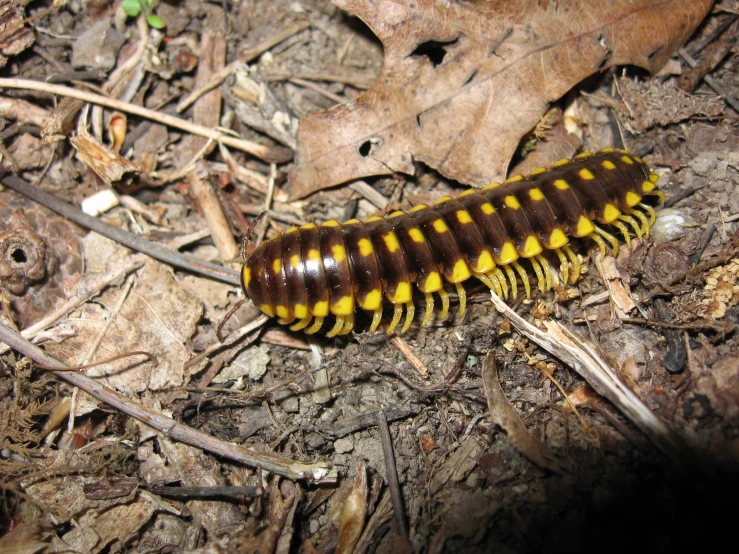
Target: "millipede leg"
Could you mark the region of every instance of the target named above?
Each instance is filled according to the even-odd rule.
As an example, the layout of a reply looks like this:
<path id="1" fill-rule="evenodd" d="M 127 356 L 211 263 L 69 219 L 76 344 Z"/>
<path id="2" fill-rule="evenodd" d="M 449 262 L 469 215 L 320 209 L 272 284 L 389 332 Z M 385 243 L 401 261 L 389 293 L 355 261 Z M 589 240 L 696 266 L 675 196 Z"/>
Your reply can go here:
<path id="1" fill-rule="evenodd" d="M 339 334 L 341 335 L 345 335 L 349 334 L 352 330 L 354 326 L 354 314 L 351 314 L 347 316 L 346 315 L 343 328 Z"/>
<path id="2" fill-rule="evenodd" d="M 502 288 L 504 293 L 503 298 L 507 300 L 508 299 L 509 291 L 508 284 L 506 279 L 506 275 L 509 271 L 510 267 L 504 266 L 504 269 L 506 269 L 506 274 L 503 273 L 499 267 L 496 267 L 494 271 L 495 275 L 497 276 Z M 515 300 L 515 294 L 517 290 L 513 289 L 513 296 Z"/>
<path id="3" fill-rule="evenodd" d="M 432 293 L 424 293 L 426 302 L 426 310 L 424 314 L 424 317 L 421 324 L 422 327 L 425 327 L 429 322 L 434 309 L 434 301 Z"/>
<path id="4" fill-rule="evenodd" d="M 343 329 L 344 325 L 344 316 L 336 316 L 336 320 L 334 325 L 330 331 L 325 335 L 329 338 L 336 336 Z"/>
<path id="5" fill-rule="evenodd" d="M 641 239 L 643 235 L 642 229 L 639 224 L 632 216 L 628 215 L 622 215 L 618 217 L 622 221 L 629 224 L 635 231 L 637 238 Z"/>
<path id="6" fill-rule="evenodd" d="M 387 334 L 391 334 L 394 332 L 398 325 L 402 316 L 403 310 L 403 304 L 394 304 L 393 316 L 389 325 L 386 331 Z"/>
<path id="7" fill-rule="evenodd" d="M 656 213 L 654 209 L 650 206 L 647 204 L 643 203 L 639 203 L 638 206 L 642 209 L 649 215 L 650 221 L 650 227 L 655 224 L 656 218 Z"/>
<path id="8" fill-rule="evenodd" d="M 491 282 L 497 295 L 502 297 L 504 293 L 502 285 L 497 274 L 491 271 L 489 274 L 489 278 Z M 506 296 L 507 294 L 507 285 L 506 287 Z M 500 273 L 499 269 L 496 273 Z"/>
<path id="9" fill-rule="evenodd" d="M 473 272 L 473 276 L 477 279 L 479 280 L 490 289 L 493 289 L 493 285 L 491 280 L 488 276 L 483 273 L 481 273 Z"/>
<path id="10" fill-rule="evenodd" d="M 619 245 L 618 240 L 614 236 L 602 229 L 595 225 L 596 233 L 600 235 L 607 240 L 610 244 L 612 248 L 614 258 L 617 257 L 618 253 Z"/>
<path id="11" fill-rule="evenodd" d="M 499 282 L 497 277 L 492 271 L 488 273 L 490 274 L 476 273 L 473 275 L 490 289 L 495 291 L 498 296 L 502 296 L 502 290 Z"/>
<path id="12" fill-rule="evenodd" d="M 607 247 L 605 243 L 601 237 L 596 233 L 594 232 L 587 236 L 596 242 L 600 248 L 601 254 L 604 258 L 607 254 Z"/>
<path id="13" fill-rule="evenodd" d="M 393 333 L 397 327 L 400 321 L 402 314 L 403 308 L 403 304 L 394 304 L 394 310 L 392 319 L 387 329 L 386 333 L 389 334 Z"/>
<path id="14" fill-rule="evenodd" d="M 438 293 L 441 299 L 442 303 L 442 311 L 440 317 L 441 321 L 447 317 L 449 310 L 449 298 L 447 293 L 443 288 L 436 292 Z"/>
<path id="15" fill-rule="evenodd" d="M 455 285 L 459 301 L 460 309 L 460 313 L 459 315 L 461 320 L 463 318 L 466 312 L 466 292 L 464 288 L 461 283 L 455 283 Z"/>
<path id="16" fill-rule="evenodd" d="M 310 315 L 296 323 L 289 328 L 293 331 L 299 331 L 303 329 L 308 326 L 312 319 L 312 315 L 311 317 Z"/>
<path id="17" fill-rule="evenodd" d="M 566 245 L 563 247 L 573 266 L 573 270 L 572 275 L 571 284 L 575 284 L 579 280 L 581 268 L 580 260 L 577 256 L 568 245 Z"/>
<path id="18" fill-rule="evenodd" d="M 310 326 L 305 332 L 308 334 L 313 334 L 317 332 L 322 327 L 324 319 L 324 317 L 318 316 L 316 316 L 313 325 Z"/>
<path id="19" fill-rule="evenodd" d="M 536 258 L 536 257 L 528 258 L 528 259 L 537 277 L 538 287 L 541 293 L 546 293 L 546 287 L 545 278 L 543 274 L 542 270 Z"/>
<path id="20" fill-rule="evenodd" d="M 617 228 L 621 232 L 624 237 L 627 246 L 630 246 L 630 235 L 628 230 L 626 226 L 620 221 L 614 221 L 610 223 L 610 224 Z M 620 218 L 622 216 L 619 216 L 619 220 Z"/>
<path id="21" fill-rule="evenodd" d="M 529 279 L 526 270 L 517 262 L 519 261 L 514 261 L 512 264 L 521 278 L 523 283 L 527 298 L 530 298 L 531 294 L 530 285 Z M 515 294 L 514 297 L 515 300 Z"/>
<path id="22" fill-rule="evenodd" d="M 546 290 L 552 290 L 552 283 L 551 268 L 548 260 L 541 255 L 537 255 L 536 258 L 541 266 L 545 277 L 546 283 Z"/>
<path id="23" fill-rule="evenodd" d="M 505 274 L 511 287 L 511 295 L 513 300 L 516 300 L 518 291 L 517 279 L 509 264 L 504 266 Z M 505 279 L 502 281 L 505 282 Z M 506 297 L 507 300 L 507 294 Z"/>
<path id="24" fill-rule="evenodd" d="M 415 314 L 415 307 L 412 301 L 406 304 L 406 316 L 404 324 L 400 332 L 400 334 L 406 333 L 410 327 Z"/>
<path id="25" fill-rule="evenodd" d="M 561 248 L 556 248 L 555 252 L 560 262 L 560 271 L 563 283 L 566 285 L 569 281 L 569 276 L 570 262 L 569 262 Z"/>
<path id="26" fill-rule="evenodd" d="M 633 208 L 627 212 L 637 218 L 642 223 L 641 232 L 642 230 L 642 235 L 646 235 L 649 231 L 650 227 L 650 223 L 645 214 L 639 210 Z"/>
<path id="27" fill-rule="evenodd" d="M 381 321 L 382 317 L 382 311 L 383 310 L 379 309 L 375 311 L 374 312 L 372 322 L 370 327 L 369 332 L 375 332 L 377 329 Z"/>

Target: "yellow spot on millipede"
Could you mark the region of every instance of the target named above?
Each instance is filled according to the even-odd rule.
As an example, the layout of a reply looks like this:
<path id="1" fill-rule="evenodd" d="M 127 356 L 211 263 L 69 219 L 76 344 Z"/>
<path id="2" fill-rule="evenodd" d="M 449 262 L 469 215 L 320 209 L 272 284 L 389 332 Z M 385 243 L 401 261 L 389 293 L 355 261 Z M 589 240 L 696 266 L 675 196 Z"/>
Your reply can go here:
<path id="1" fill-rule="evenodd" d="M 436 219 L 433 223 L 433 226 L 436 232 L 440 234 L 448 231 L 448 228 L 446 224 L 443 219 L 439 218 L 440 219 Z"/>
<path id="2" fill-rule="evenodd" d="M 529 190 L 529 194 L 530 198 L 535 201 L 539 201 L 544 199 L 544 195 L 542 191 L 537 188 L 533 188 Z"/>
<path id="3" fill-rule="evenodd" d="M 463 224 L 467 224 L 472 222 L 472 219 L 469 213 L 465 210 L 460 210 L 455 213 L 459 222 Z"/>
<path id="4" fill-rule="evenodd" d="M 526 240 L 522 254 L 522 256 L 526 258 L 530 258 L 537 255 L 541 253 L 543 249 L 538 239 L 534 236 L 529 236 Z"/>
<path id="5" fill-rule="evenodd" d="M 489 215 L 495 213 L 495 208 L 490 203 L 486 202 L 481 205 L 481 210 L 484 214 Z"/>
<path id="6" fill-rule="evenodd" d="M 585 180 L 590 180 L 594 179 L 594 176 L 592 172 L 588 169 L 586 168 L 582 168 L 578 173 L 581 178 Z"/>
<path id="7" fill-rule="evenodd" d="M 520 204 L 518 200 L 515 196 L 511 195 L 509 195 L 505 197 L 504 201 L 507 207 L 513 209 L 518 209 L 520 208 Z"/>
<path id="8" fill-rule="evenodd" d="M 609 203 L 604 208 L 603 214 L 603 218 L 606 223 L 610 223 L 616 220 L 621 214 L 617 207 Z"/>
<path id="9" fill-rule="evenodd" d="M 333 303 L 331 310 L 334 315 L 343 316 L 352 315 L 354 307 L 353 296 L 342 296 L 337 302 Z"/>
<path id="10" fill-rule="evenodd" d="M 332 251 L 334 258 L 337 263 L 340 263 L 346 260 L 346 251 L 343 245 L 339 245 L 332 246 Z M 341 314 L 344 315 L 346 314 Z"/>
<path id="11" fill-rule="evenodd" d="M 360 304 L 361 308 L 362 308 L 368 311 L 375 311 L 380 309 L 382 305 L 382 299 L 381 290 L 377 289 L 374 289 L 368 293 Z"/>
<path id="12" fill-rule="evenodd" d="M 423 243 L 425 242 L 425 238 L 423 234 L 420 229 L 416 228 L 411 228 L 408 233 L 413 242 L 418 243 Z"/>
<path id="13" fill-rule="evenodd" d="M 314 316 L 323 317 L 327 316 L 329 312 L 329 307 L 327 301 L 318 301 L 314 306 L 312 310 Z"/>
<path id="14" fill-rule="evenodd" d="M 400 247 L 397 237 L 394 232 L 391 232 L 383 235 L 383 239 L 389 252 L 393 253 L 399 249 Z"/>
<path id="15" fill-rule="evenodd" d="M 373 254 L 373 248 L 372 244 L 370 240 L 366 238 L 363 238 L 358 241 L 358 245 L 359 249 L 361 255 L 365 257 L 369 256 Z"/>
<path id="16" fill-rule="evenodd" d="M 616 165 L 612 162 L 609 160 L 604 160 L 601 164 L 603 168 L 607 169 L 608 170 L 612 170 L 616 169 Z"/>
<path id="17" fill-rule="evenodd" d="M 471 275 L 469 267 L 465 260 L 461 259 L 455 263 L 453 268 L 451 280 L 452 283 L 457 283 L 469 279 Z"/>
<path id="18" fill-rule="evenodd" d="M 410 302 L 412 298 L 412 290 L 409 282 L 401 282 L 397 284 L 395 295 L 389 300 L 396 304 L 404 304 Z"/>
<path id="19" fill-rule="evenodd" d="M 566 180 L 562 179 L 558 179 L 554 181 L 554 185 L 557 189 L 562 190 L 566 190 L 570 188 L 569 185 Z"/>
<path id="20" fill-rule="evenodd" d="M 321 258 L 320 253 L 317 249 L 310 249 L 308 252 L 308 260 L 312 262 L 319 263 L 321 262 Z"/>
<path id="21" fill-rule="evenodd" d="M 513 243 L 507 242 L 502 246 L 499 263 L 502 265 L 506 265 L 514 261 L 519 257 L 516 249 Z"/>
<path id="22" fill-rule="evenodd" d="M 279 258 L 274 260 L 272 266 L 273 272 L 276 276 L 282 272 L 282 264 L 280 259 Z"/>

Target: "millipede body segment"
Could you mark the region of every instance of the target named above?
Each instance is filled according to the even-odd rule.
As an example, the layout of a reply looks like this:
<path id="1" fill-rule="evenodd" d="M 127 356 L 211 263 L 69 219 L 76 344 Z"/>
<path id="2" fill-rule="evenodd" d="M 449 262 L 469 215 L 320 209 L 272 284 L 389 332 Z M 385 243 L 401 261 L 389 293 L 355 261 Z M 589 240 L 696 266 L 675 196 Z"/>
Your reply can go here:
<path id="1" fill-rule="evenodd" d="M 609 225 L 629 243 L 632 231 L 638 238 L 647 233 L 656 216 L 652 207 L 642 202 L 644 195 L 662 195 L 655 189 L 657 177 L 643 160 L 622 150 L 607 149 L 595 154 L 587 153 L 557 162 L 550 169 L 540 168 L 527 175 L 464 192 L 455 198 L 445 196 L 431 206 L 417 205 L 408 212 L 397 211 L 384 218 L 375 216 L 365 220 L 334 221 L 293 227 L 257 247 L 244 264 L 241 281 L 246 295 L 267 315 L 279 317 L 279 322 L 311 334 L 320 330 L 329 316 L 334 321 L 327 335 L 347 334 L 353 329 L 357 308 L 372 316 L 371 331 L 378 329 L 386 305 L 393 312 L 387 331 L 394 332 L 406 313 L 400 332 L 406 332 L 415 316 L 414 287 L 425 304 L 424 327 L 430 319 L 438 296 L 442 306 L 442 320 L 449 311 L 448 287 L 456 290 L 462 316 L 466 305 L 464 282 L 474 277 L 502 296 L 516 298 L 520 282 L 527 296 L 531 293 L 528 268 L 533 270 L 542 293 L 553 286 L 549 258 L 558 262 L 563 281 L 576 282 L 580 274 L 580 263 L 569 242 L 586 237 L 596 242 L 605 255 L 608 244 L 616 255 L 619 239 L 598 225 Z"/>

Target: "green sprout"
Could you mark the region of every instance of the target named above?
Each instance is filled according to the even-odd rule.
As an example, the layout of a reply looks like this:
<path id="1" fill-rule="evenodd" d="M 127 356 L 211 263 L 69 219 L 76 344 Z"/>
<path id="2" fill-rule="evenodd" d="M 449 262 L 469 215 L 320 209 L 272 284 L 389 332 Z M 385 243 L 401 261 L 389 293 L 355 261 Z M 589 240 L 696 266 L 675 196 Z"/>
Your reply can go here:
<path id="1" fill-rule="evenodd" d="M 165 22 L 154 12 L 154 6 L 155 0 L 123 0 L 121 7 L 124 12 L 130 17 L 137 17 L 142 11 L 146 16 L 146 20 L 149 26 L 156 29 L 161 29 L 166 26 Z"/>

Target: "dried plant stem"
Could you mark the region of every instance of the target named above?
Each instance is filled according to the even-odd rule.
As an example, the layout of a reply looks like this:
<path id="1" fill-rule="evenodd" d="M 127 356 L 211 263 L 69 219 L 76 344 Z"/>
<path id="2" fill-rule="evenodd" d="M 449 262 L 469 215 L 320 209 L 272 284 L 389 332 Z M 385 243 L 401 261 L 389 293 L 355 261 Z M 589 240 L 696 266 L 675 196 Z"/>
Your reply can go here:
<path id="1" fill-rule="evenodd" d="M 0 340 L 19 352 L 44 365 L 59 368 L 53 373 L 59 378 L 83 390 L 97 399 L 159 431 L 167 437 L 240 463 L 255 467 L 259 467 L 292 480 L 304 480 L 317 484 L 328 484 L 336 482 L 338 475 L 337 469 L 332 465 L 327 463 L 305 463 L 275 454 L 261 453 L 219 440 L 193 428 L 179 423 L 128 398 L 105 385 L 80 373 L 62 371 L 67 367 L 57 360 L 48 356 L 40 349 L 0 323 Z"/>
<path id="2" fill-rule="evenodd" d="M 390 432 L 387 417 L 382 409 L 377 416 L 377 423 L 380 433 L 389 488 L 390 490 L 395 522 L 398 533 L 404 539 L 408 540 L 408 531 L 405 516 L 403 500 L 398 477 L 392 439 Z"/>
<path id="3" fill-rule="evenodd" d="M 578 372 L 596 392 L 609 400 L 665 453 L 682 468 L 700 467 L 697 463 L 695 453 L 689 450 L 680 437 L 661 419 L 629 388 L 621 381 L 615 368 L 607 361 L 601 357 L 593 346 L 556 322 L 549 320 L 544 322 L 547 328 L 546 332 L 535 327 L 513 311 L 501 298 L 492 292 L 492 301 L 497 310 L 506 317 L 518 331 Z"/>
<path id="4" fill-rule="evenodd" d="M 226 134 L 218 130 L 206 127 L 160 112 L 129 103 L 73 88 L 36 81 L 23 79 L 0 78 L 0 88 L 6 88 L 32 90 L 74 98 L 90 103 L 142 117 L 192 134 L 214 139 L 234 148 L 251 154 L 267 162 L 282 163 L 291 159 L 293 155 L 291 150 L 281 146 L 267 146 Z"/>

